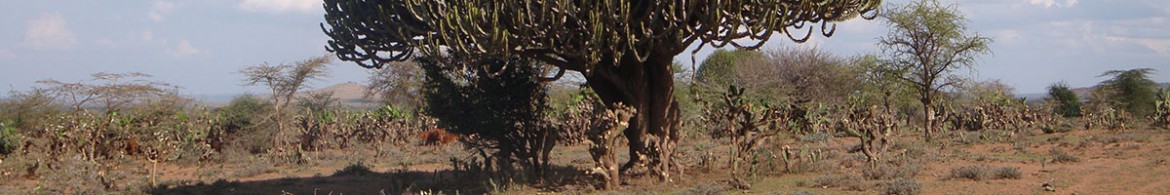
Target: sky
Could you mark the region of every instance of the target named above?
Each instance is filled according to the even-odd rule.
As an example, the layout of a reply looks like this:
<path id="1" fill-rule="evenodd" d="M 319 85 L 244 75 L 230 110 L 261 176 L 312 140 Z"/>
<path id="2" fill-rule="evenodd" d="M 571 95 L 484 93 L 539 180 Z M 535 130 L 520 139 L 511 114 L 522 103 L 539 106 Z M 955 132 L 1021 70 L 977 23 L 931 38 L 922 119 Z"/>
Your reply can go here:
<path id="1" fill-rule="evenodd" d="M 242 86 L 244 76 L 236 72 L 242 68 L 264 63 L 281 64 L 327 54 L 323 47 L 328 39 L 320 30 L 323 14 L 320 0 L 114 0 L 59 0 L 25 1 L 5 0 L 0 12 L 0 59 L 0 91 L 22 91 L 36 87 L 37 80 L 52 79 L 70 82 L 86 81 L 92 73 L 104 72 L 113 73 L 140 72 L 153 75 L 150 79 L 181 86 L 180 93 L 191 96 L 236 94 L 245 92 L 264 93 L 263 87 Z M 959 8 L 968 17 L 969 32 L 993 38 L 992 54 L 981 56 L 974 70 L 959 72 L 980 80 L 998 80 L 1015 88 L 1017 94 L 1042 93 L 1049 84 L 1063 81 L 1074 87 L 1091 86 L 1107 78 L 1098 77 L 1103 71 L 1139 68 L 1155 68 L 1152 80 L 1170 83 L 1170 1 L 1158 0 L 1107 1 L 1103 0 L 980 0 L 960 2 Z M 819 48 L 843 57 L 878 52 L 877 38 L 886 34 L 887 27 L 878 20 L 855 19 L 837 24 L 837 31 L 832 37 L 814 36 L 808 43 L 796 44 L 784 37 L 772 38 L 764 50 L 790 46 Z M 332 76 L 312 83 L 312 87 L 322 87 L 345 82 L 365 82 L 370 73 L 350 62 L 336 62 L 330 67 Z M 675 59 L 689 66 L 692 54 L 685 52 Z M 707 48 L 693 56 L 700 63 L 713 49 Z M 904 4 L 907 0 L 887 0 L 884 4 Z"/>

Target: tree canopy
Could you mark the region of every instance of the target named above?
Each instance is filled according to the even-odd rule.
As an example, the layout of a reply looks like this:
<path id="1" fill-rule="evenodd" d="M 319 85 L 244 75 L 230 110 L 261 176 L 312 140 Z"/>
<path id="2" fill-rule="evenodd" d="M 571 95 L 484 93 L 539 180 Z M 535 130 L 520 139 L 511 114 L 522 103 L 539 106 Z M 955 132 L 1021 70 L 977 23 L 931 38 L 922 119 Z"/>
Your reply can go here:
<path id="1" fill-rule="evenodd" d="M 1150 68 L 1139 68 L 1141 69 L 1121 70 L 1111 70 L 1104 73 L 1098 77 L 1113 77 L 1098 84 L 1096 87 L 1105 91 L 1107 97 L 1114 100 L 1112 107 L 1127 111 L 1137 116 L 1146 116 L 1152 113 L 1155 100 L 1155 90 L 1156 82 L 1152 81 L 1148 76 L 1155 70 Z"/>
<path id="2" fill-rule="evenodd" d="M 934 127 L 935 114 L 932 106 L 938 95 L 940 89 L 957 84 L 963 80 L 951 73 L 957 70 L 968 68 L 974 65 L 978 56 L 990 52 L 988 45 L 993 41 L 989 38 L 968 33 L 966 18 L 956 5 L 944 5 L 935 0 L 921 0 L 905 5 L 891 6 L 888 11 L 884 11 L 882 15 L 890 29 L 890 33 L 880 39 L 878 44 L 887 55 L 887 63 L 891 68 L 903 73 L 900 78 L 910 84 L 918 94 L 924 108 L 925 138 L 930 141 L 930 134 Z"/>
<path id="3" fill-rule="evenodd" d="M 1061 82 L 1053 84 L 1048 87 L 1048 100 L 1055 104 L 1054 112 L 1064 117 L 1077 117 L 1081 116 L 1081 103 L 1077 94 L 1068 87 L 1066 83 Z"/>
<path id="4" fill-rule="evenodd" d="M 747 1 L 741 0 L 719 1 L 573 1 L 567 0 L 533 1 L 460 0 L 455 1 L 413 0 L 325 0 L 327 28 L 323 23 L 322 28 L 332 39 L 327 47 L 343 60 L 356 62 L 365 67 L 381 67 L 387 62 L 409 59 L 417 51 L 436 54 L 443 48 L 475 58 L 488 57 L 504 58 L 514 55 L 540 60 L 562 68 L 583 72 L 602 61 L 632 55 L 643 61 L 653 52 L 679 53 L 692 43 L 720 47 L 727 45 L 754 49 L 759 47 L 774 34 L 781 33 L 798 42 L 806 41 L 813 31 L 811 26 L 820 25 L 822 34 L 831 35 L 833 31 L 830 22 L 852 18 L 861 13 L 868 13 L 878 7 L 880 0 L 855 0 Z M 743 45 L 732 40 L 739 39 L 760 40 L 751 44 Z"/>
<path id="5" fill-rule="evenodd" d="M 678 101 L 674 99 L 673 57 L 693 45 L 699 45 L 693 52 L 708 46 L 719 48 L 730 46 L 743 49 L 758 49 L 774 35 L 781 34 L 796 42 L 807 41 L 819 24 L 821 35 L 830 36 L 835 30 L 835 22 L 857 17 L 874 18 L 881 0 L 762 0 L 628 1 L 532 0 L 510 1 L 483 0 L 324 0 L 325 22 L 320 28 L 330 37 L 327 48 L 342 60 L 351 61 L 368 68 L 379 68 L 390 62 L 406 60 L 417 56 L 459 56 L 452 60 L 481 64 L 473 61 L 488 62 L 513 58 L 529 59 L 559 69 L 542 80 L 558 80 L 567 70 L 580 72 L 600 99 L 612 107 L 621 102 L 637 111 L 624 133 L 629 141 L 630 159 L 621 169 L 626 170 L 643 161 L 644 156 L 652 156 L 651 163 L 662 167 L 651 168 L 666 180 L 673 146 L 678 139 Z M 657 137 L 658 143 L 649 143 L 647 135 Z"/>

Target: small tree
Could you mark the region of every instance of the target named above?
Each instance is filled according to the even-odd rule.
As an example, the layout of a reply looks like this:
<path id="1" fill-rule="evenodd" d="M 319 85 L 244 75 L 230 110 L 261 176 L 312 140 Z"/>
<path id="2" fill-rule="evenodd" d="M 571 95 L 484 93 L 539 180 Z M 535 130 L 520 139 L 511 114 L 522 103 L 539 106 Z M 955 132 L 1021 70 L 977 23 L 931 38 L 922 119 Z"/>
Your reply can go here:
<path id="1" fill-rule="evenodd" d="M 466 140 L 468 145 L 477 150 L 485 159 L 485 168 L 496 168 L 497 173 L 507 174 L 514 171 L 513 164 L 518 164 L 531 176 L 540 176 L 548 169 L 549 153 L 555 145 L 555 135 L 545 121 L 547 93 L 543 83 L 539 82 L 537 65 L 518 57 L 507 61 L 493 61 L 489 67 L 476 64 L 446 63 L 437 56 L 418 59 L 425 71 L 427 80 L 424 85 L 426 102 L 426 112 L 439 119 L 439 125 L 445 129 L 454 133 L 472 135 L 479 138 Z"/>
<path id="2" fill-rule="evenodd" d="M 763 59 L 765 57 L 760 51 L 742 50 L 732 50 L 718 49 L 708 56 L 699 66 L 695 73 L 695 82 L 720 90 L 727 86 L 732 84 L 739 85 L 743 84 L 736 74 L 736 69 L 740 66 L 748 61 Z"/>
<path id="3" fill-rule="evenodd" d="M 307 83 L 311 80 L 327 76 L 327 66 L 330 62 L 332 58 L 328 56 L 319 56 L 296 62 L 292 64 L 282 64 L 273 66 L 266 63 L 246 68 L 238 71 L 246 76 L 244 84 L 253 86 L 260 85 L 268 87 L 271 92 L 271 96 L 274 108 L 274 116 L 272 118 L 277 125 L 277 129 L 273 136 L 279 138 L 284 130 L 285 113 L 284 112 L 288 104 L 293 100 L 294 96 L 298 91 L 307 87 Z M 272 139 L 276 143 L 279 139 Z"/>
<path id="4" fill-rule="evenodd" d="M 1112 78 L 1101 82 L 1095 87 L 1105 90 L 1106 97 L 1116 100 L 1110 106 L 1127 112 L 1137 117 L 1142 117 L 1147 116 L 1153 112 L 1155 93 L 1154 88 L 1156 83 L 1149 79 L 1149 75 L 1155 70 L 1150 68 L 1140 68 L 1142 69 L 1120 70 L 1115 70 L 1107 71 L 1098 77 L 1112 76 Z"/>
<path id="5" fill-rule="evenodd" d="M 904 72 L 897 72 L 900 70 L 887 68 L 881 59 L 876 55 L 870 54 L 852 57 L 849 63 L 856 69 L 858 69 L 861 83 L 860 89 L 855 100 L 864 105 L 881 105 L 886 112 L 896 113 L 898 108 L 906 107 L 914 101 L 910 94 L 910 90 L 904 87 L 907 83 L 900 79 Z"/>
<path id="6" fill-rule="evenodd" d="M 425 81 L 425 76 L 420 66 L 416 63 L 412 61 L 404 62 L 392 62 L 384 68 L 372 71 L 369 77 L 369 82 L 366 97 L 381 97 L 383 104 L 401 108 L 407 108 L 412 110 L 421 106 L 423 102 L 422 93 L 423 81 Z"/>
<path id="7" fill-rule="evenodd" d="M 861 15 L 871 19 L 881 0 L 820 1 L 812 0 L 790 1 L 604 1 L 548 0 L 496 1 L 472 0 L 326 0 L 323 29 L 330 38 L 328 49 L 343 60 L 355 62 L 364 67 L 382 67 L 386 62 L 409 60 L 417 52 L 427 55 L 456 54 L 464 61 L 518 57 L 539 61 L 556 68 L 559 76 L 566 72 L 579 72 L 607 106 L 622 102 L 639 110 L 624 133 L 629 144 L 629 160 L 623 166 L 623 170 L 645 163 L 670 162 L 676 138 L 664 144 L 646 143 L 648 137 L 663 137 L 678 135 L 678 103 L 674 98 L 673 57 L 695 45 L 721 48 L 727 46 L 750 50 L 757 49 L 773 37 L 783 37 L 798 42 L 805 42 L 817 28 L 822 35 L 832 35 L 835 29 L 833 22 L 844 21 Z M 740 44 L 749 39 L 752 44 Z"/>
<path id="8" fill-rule="evenodd" d="M 1082 115 L 1081 110 L 1081 103 L 1077 95 L 1063 82 L 1051 84 L 1048 88 L 1048 94 L 1047 101 L 1054 105 L 1053 111 L 1063 117 L 1079 117 Z"/>
<path id="9" fill-rule="evenodd" d="M 931 140 L 931 134 L 936 126 L 935 102 L 939 97 L 941 89 L 957 84 L 961 79 L 951 73 L 957 70 L 974 67 L 977 55 L 991 52 L 988 46 L 992 40 L 977 34 L 968 34 L 965 17 L 958 9 L 956 5 L 943 5 L 936 0 L 922 0 L 905 5 L 894 5 L 883 11 L 882 17 L 890 28 L 889 34 L 880 38 L 879 45 L 888 56 L 890 68 L 906 73 L 899 78 L 910 84 L 917 93 L 924 110 L 924 136 L 927 141 Z"/>

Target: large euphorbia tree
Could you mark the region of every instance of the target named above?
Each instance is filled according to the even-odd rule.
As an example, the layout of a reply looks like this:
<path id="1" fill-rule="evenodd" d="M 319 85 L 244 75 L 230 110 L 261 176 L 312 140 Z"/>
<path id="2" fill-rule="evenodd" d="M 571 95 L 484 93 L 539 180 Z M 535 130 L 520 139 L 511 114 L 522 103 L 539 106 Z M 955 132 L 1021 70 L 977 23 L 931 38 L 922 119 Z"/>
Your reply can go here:
<path id="1" fill-rule="evenodd" d="M 394 61 L 406 60 L 419 54 L 437 56 L 466 56 L 453 60 L 472 61 L 521 57 L 540 61 L 559 70 L 544 79 L 558 79 L 567 71 L 579 71 L 603 101 L 611 105 L 619 101 L 638 110 L 625 134 L 629 142 L 631 159 L 623 166 L 623 170 L 642 162 L 648 156 L 656 171 L 666 178 L 672 147 L 677 140 L 678 106 L 672 95 L 673 88 L 672 65 L 673 57 L 683 52 L 691 45 L 718 47 L 732 46 L 743 49 L 757 49 L 776 34 L 797 42 L 805 42 L 815 31 L 829 37 L 835 28 L 834 22 L 861 16 L 871 19 L 882 0 L 668 0 L 660 1 L 628 0 L 324 0 L 326 22 L 321 29 L 332 38 L 327 47 L 342 60 L 351 61 L 368 68 L 379 68 Z"/>

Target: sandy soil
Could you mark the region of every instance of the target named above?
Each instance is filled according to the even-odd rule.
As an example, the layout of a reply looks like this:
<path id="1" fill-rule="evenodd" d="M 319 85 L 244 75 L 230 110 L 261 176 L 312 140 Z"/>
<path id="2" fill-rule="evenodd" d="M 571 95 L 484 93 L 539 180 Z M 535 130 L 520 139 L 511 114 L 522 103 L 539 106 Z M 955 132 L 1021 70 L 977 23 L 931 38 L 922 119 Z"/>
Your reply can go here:
<path id="1" fill-rule="evenodd" d="M 263 158 L 227 160 L 222 163 L 195 163 L 191 164 L 157 163 L 157 188 L 149 188 L 151 163 L 144 160 L 127 160 L 96 170 L 100 174 L 120 174 L 114 182 L 115 187 L 128 188 L 137 185 L 147 194 L 272 194 L 285 192 L 297 194 L 372 194 L 401 192 L 418 193 L 475 194 L 493 192 L 509 194 L 615 193 L 630 194 L 699 194 L 710 193 L 789 194 L 798 192 L 816 194 L 882 194 L 889 180 L 865 180 L 849 181 L 862 183 L 861 188 L 823 187 L 811 184 L 816 178 L 831 175 L 860 174 L 866 167 L 847 160 L 858 154 L 849 154 L 844 150 L 858 142 L 851 138 L 833 138 L 826 142 L 801 142 L 790 139 L 773 144 L 836 152 L 833 166 L 825 170 L 796 173 L 764 173 L 751 179 L 752 190 L 731 189 L 725 160 L 721 159 L 707 172 L 688 157 L 688 173 L 676 176 L 671 183 L 662 183 L 652 176 L 631 176 L 621 188 L 610 191 L 595 190 L 589 183 L 593 181 L 581 171 L 593 165 L 584 146 L 559 147 L 554 154 L 553 172 L 547 180 L 504 188 L 506 181 L 484 181 L 486 177 L 455 170 L 450 158 L 463 159 L 472 156 L 456 144 L 445 146 L 413 146 L 392 148 L 377 155 L 349 150 L 329 150 L 313 154 L 314 159 L 305 165 L 268 163 Z M 1130 130 L 1124 131 L 1080 130 L 1067 133 L 1046 134 L 1038 133 L 1023 133 L 1002 137 L 990 137 L 973 143 L 964 143 L 953 134 L 937 143 L 922 143 L 913 135 L 900 136 L 907 148 L 925 153 L 914 159 L 922 162 L 920 172 L 912 178 L 921 186 L 920 194 L 1170 194 L 1170 130 Z M 44 193 L 43 189 L 85 184 L 55 182 L 50 180 L 57 173 L 70 171 L 60 167 L 39 169 L 38 176 L 27 177 L 23 164 L 34 162 L 10 158 L 0 164 L 0 191 L 7 194 Z M 971 165 L 1019 168 L 1020 179 L 992 179 L 977 180 L 949 178 L 951 169 Z M 687 141 L 680 149 L 684 155 L 697 155 L 699 150 L 726 151 L 726 147 L 711 147 L 716 141 Z M 1079 162 L 1054 162 L 1053 148 L 1058 148 L 1078 158 Z M 1056 192 L 1045 191 L 1041 186 L 1044 182 L 1055 186 Z M 82 176 L 94 174 L 94 170 L 82 170 L 75 174 Z"/>

